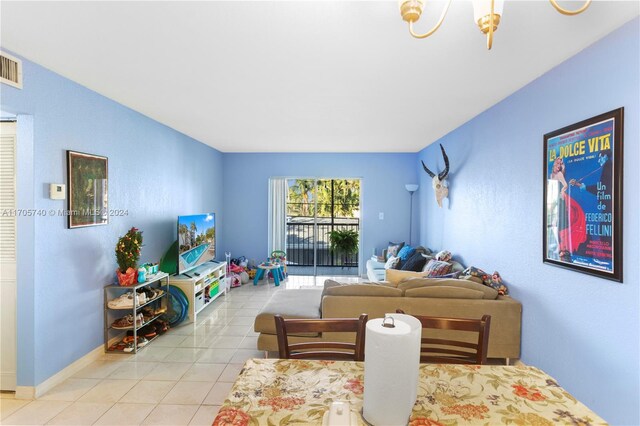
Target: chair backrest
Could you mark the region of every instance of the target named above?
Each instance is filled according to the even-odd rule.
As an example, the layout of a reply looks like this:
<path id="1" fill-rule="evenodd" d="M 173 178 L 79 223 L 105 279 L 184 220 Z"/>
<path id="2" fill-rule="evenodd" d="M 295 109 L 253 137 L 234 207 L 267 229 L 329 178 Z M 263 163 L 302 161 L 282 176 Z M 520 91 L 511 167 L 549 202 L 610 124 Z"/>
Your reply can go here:
<path id="1" fill-rule="evenodd" d="M 364 361 L 364 347 L 366 323 L 368 319 L 368 314 L 361 314 L 359 318 L 296 319 L 285 319 L 279 315 L 274 315 L 280 358 L 287 359 L 331 359 Z M 303 333 L 322 333 L 325 332 L 356 332 L 355 343 L 324 341 L 319 341 L 299 343 L 289 343 L 288 335 Z"/>
<path id="2" fill-rule="evenodd" d="M 423 328 L 421 343 L 421 352 L 420 363 L 427 363 L 486 364 L 487 359 L 488 341 L 490 329 L 491 315 L 483 315 L 481 319 L 468 319 L 411 315 L 420 320 Z M 447 330 L 460 331 L 461 336 L 467 332 L 477 333 L 477 340 L 473 342 L 462 340 L 455 340 L 431 337 L 429 335 L 429 330 Z M 399 308 L 396 313 L 405 313 Z"/>

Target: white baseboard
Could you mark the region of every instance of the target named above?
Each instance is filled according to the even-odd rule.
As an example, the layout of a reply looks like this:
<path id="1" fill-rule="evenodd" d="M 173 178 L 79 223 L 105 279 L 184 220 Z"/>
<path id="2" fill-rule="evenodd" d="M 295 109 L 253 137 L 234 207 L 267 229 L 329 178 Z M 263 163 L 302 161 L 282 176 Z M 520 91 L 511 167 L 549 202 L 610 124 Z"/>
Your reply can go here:
<path id="1" fill-rule="evenodd" d="M 32 386 L 16 386 L 15 394 L 15 398 L 18 399 L 35 399 L 35 390 L 36 388 Z"/>
<path id="2" fill-rule="evenodd" d="M 36 386 L 16 386 L 15 399 L 34 399 L 40 397 L 54 387 L 61 383 L 93 362 L 100 359 L 104 354 L 104 345 L 101 345 L 96 348 L 58 372 Z"/>
<path id="3" fill-rule="evenodd" d="M 6 372 L 0 373 L 0 382 L 1 386 L 0 389 L 10 391 L 15 389 L 16 387 L 16 372 L 8 372 L 4 371 Z"/>

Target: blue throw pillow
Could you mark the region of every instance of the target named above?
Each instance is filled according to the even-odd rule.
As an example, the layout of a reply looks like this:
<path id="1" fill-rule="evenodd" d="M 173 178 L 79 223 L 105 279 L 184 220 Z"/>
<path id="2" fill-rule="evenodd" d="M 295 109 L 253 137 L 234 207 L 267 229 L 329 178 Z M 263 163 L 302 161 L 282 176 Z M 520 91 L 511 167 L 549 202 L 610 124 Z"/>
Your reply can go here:
<path id="1" fill-rule="evenodd" d="M 401 260 L 403 262 L 405 261 L 414 254 L 416 250 L 410 246 L 406 245 L 405 246 L 401 248 L 397 255 Z"/>

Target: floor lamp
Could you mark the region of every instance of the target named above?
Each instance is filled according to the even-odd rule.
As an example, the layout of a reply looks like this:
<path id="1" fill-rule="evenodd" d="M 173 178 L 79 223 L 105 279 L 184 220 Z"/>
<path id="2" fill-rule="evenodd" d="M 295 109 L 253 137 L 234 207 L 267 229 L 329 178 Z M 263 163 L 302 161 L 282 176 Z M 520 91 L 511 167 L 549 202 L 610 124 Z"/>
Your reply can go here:
<path id="1" fill-rule="evenodd" d="M 412 204 L 413 194 L 418 190 L 419 186 L 420 185 L 414 184 L 407 184 L 406 183 L 405 188 L 410 194 L 410 219 L 409 226 L 410 224 L 409 231 L 409 245 L 411 245 L 412 241 L 412 211 L 413 213 Z"/>

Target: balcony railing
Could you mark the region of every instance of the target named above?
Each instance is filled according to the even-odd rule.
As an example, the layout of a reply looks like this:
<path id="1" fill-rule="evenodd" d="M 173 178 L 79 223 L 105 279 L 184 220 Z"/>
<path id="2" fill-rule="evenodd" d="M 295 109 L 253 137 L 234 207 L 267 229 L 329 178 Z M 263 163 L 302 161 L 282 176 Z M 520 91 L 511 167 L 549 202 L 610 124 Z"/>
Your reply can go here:
<path id="1" fill-rule="evenodd" d="M 359 220 L 350 218 L 348 219 L 335 219 L 333 223 L 318 223 L 316 226 L 311 219 L 309 222 L 304 222 L 304 218 L 292 218 L 292 221 L 287 221 L 287 262 L 289 265 L 308 266 L 314 266 L 314 242 L 317 242 L 317 266 L 339 266 L 358 267 L 358 253 L 351 254 L 347 256 L 331 252 L 329 241 L 329 232 L 336 230 L 353 230 L 359 233 Z M 317 238 L 314 234 L 317 227 Z"/>

